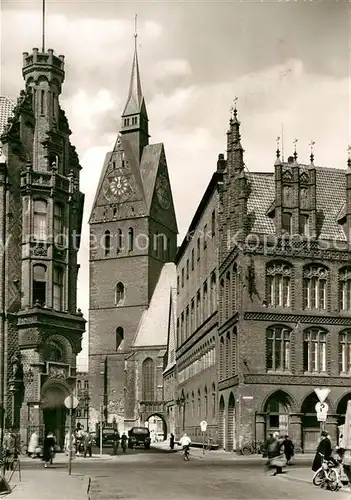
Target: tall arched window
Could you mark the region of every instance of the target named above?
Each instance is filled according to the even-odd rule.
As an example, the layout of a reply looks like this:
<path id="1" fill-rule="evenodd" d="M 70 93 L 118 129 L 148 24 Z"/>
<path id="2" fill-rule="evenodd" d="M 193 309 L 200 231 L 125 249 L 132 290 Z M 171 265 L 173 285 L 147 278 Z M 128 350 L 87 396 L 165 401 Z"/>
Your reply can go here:
<path id="1" fill-rule="evenodd" d="M 116 330 L 116 351 L 119 348 L 124 338 L 124 330 L 120 325 Z"/>
<path id="2" fill-rule="evenodd" d="M 214 271 L 211 276 L 210 286 L 210 290 L 211 298 L 210 296 L 211 310 L 211 314 L 213 314 L 217 309 L 217 299 L 216 280 L 216 274 Z"/>
<path id="3" fill-rule="evenodd" d="M 122 282 L 118 282 L 115 287 L 115 305 L 117 306 L 122 306 L 125 298 L 125 288 L 123 283 Z"/>
<path id="4" fill-rule="evenodd" d="M 220 339 L 220 380 L 222 380 L 225 378 L 224 361 L 224 350 L 225 352 L 224 345 L 224 339 L 223 335 Z"/>
<path id="5" fill-rule="evenodd" d="M 339 339 L 339 367 L 340 373 L 347 374 L 351 374 L 351 329 L 340 332 Z"/>
<path id="6" fill-rule="evenodd" d="M 36 240 L 46 240 L 48 235 L 47 218 L 47 202 L 44 200 L 35 200 L 33 208 L 33 235 Z"/>
<path id="7" fill-rule="evenodd" d="M 128 231 L 128 251 L 133 251 L 134 247 L 134 230 L 131 226 Z"/>
<path id="8" fill-rule="evenodd" d="M 123 233 L 121 229 L 118 229 L 117 234 L 117 252 L 121 252 L 123 249 Z"/>
<path id="9" fill-rule="evenodd" d="M 274 326 L 267 329 L 266 336 L 266 362 L 267 370 L 272 371 L 290 371 L 291 355 L 291 349 L 290 345 L 291 341 L 291 329 L 283 326 Z"/>
<path id="10" fill-rule="evenodd" d="M 232 337 L 232 374 L 235 375 L 237 374 L 237 331 L 236 326 L 233 330 Z"/>
<path id="11" fill-rule="evenodd" d="M 194 419 L 195 415 L 195 396 L 193 390 L 192 392 L 192 416 Z"/>
<path id="12" fill-rule="evenodd" d="M 274 262 L 268 264 L 266 269 L 267 283 L 267 301 L 270 307 L 289 307 L 291 304 L 291 265 L 284 262 Z"/>
<path id="13" fill-rule="evenodd" d="M 60 245 L 64 244 L 64 208 L 62 204 L 56 203 L 55 202 L 54 209 L 54 219 L 53 223 L 54 227 L 54 234 L 55 244 Z"/>
<path id="14" fill-rule="evenodd" d="M 198 405 L 197 403 L 198 416 L 200 419 L 201 415 L 201 393 L 199 388 L 198 390 Z"/>
<path id="15" fill-rule="evenodd" d="M 33 265 L 33 283 L 32 296 L 33 304 L 38 303 L 44 306 L 46 303 L 46 287 L 47 281 L 46 270 L 46 266 L 39 264 Z"/>
<path id="16" fill-rule="evenodd" d="M 63 300 L 64 296 L 63 291 L 64 291 L 63 282 L 63 269 L 60 267 L 54 267 L 53 274 L 53 306 L 54 310 L 61 311 L 63 310 Z"/>
<path id="17" fill-rule="evenodd" d="M 203 319 L 204 321 L 207 319 L 208 313 L 208 292 L 207 281 L 206 281 L 203 286 Z"/>
<path id="18" fill-rule="evenodd" d="M 309 329 L 304 332 L 304 338 L 303 361 L 304 371 L 318 373 L 327 371 L 327 348 L 326 350 L 327 332 L 323 329 L 314 327 Z"/>
<path id="19" fill-rule="evenodd" d="M 144 360 L 142 367 L 142 392 L 144 401 L 154 401 L 154 362 L 150 357 Z"/>
<path id="20" fill-rule="evenodd" d="M 230 370 L 231 372 L 231 365 L 230 361 L 231 353 L 231 339 L 229 331 L 226 336 L 225 353 L 225 378 L 227 378 L 231 375 Z"/>
<path id="21" fill-rule="evenodd" d="M 106 230 L 104 234 L 104 244 L 103 242 L 104 248 L 104 253 L 105 257 L 109 256 L 111 251 L 111 235 L 109 230 Z"/>
<path id="22" fill-rule="evenodd" d="M 318 264 L 313 264 L 308 266 L 304 267 L 303 274 L 303 303 L 305 309 L 316 309 L 323 310 L 327 308 L 327 289 L 328 269 Z"/>
<path id="23" fill-rule="evenodd" d="M 225 319 L 227 319 L 230 317 L 231 309 L 231 298 L 232 294 L 231 285 L 231 274 L 229 271 L 226 273 L 225 290 Z"/>
<path id="24" fill-rule="evenodd" d="M 212 417 L 215 417 L 216 415 L 216 390 L 215 385 L 216 384 L 212 383 Z"/>
<path id="25" fill-rule="evenodd" d="M 238 309 L 237 298 L 237 266 L 235 263 L 232 269 L 231 289 L 231 306 L 230 306 L 232 311 L 236 311 Z"/>
<path id="26" fill-rule="evenodd" d="M 346 267 L 341 269 L 340 273 L 339 290 L 339 306 L 341 311 L 346 311 L 351 312 L 351 267 Z"/>

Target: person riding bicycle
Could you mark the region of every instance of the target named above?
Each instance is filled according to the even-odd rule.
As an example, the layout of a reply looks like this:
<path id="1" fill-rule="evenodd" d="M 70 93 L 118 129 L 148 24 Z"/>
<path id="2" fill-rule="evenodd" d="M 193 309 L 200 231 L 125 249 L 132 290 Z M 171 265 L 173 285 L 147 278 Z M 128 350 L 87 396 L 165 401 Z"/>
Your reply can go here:
<path id="1" fill-rule="evenodd" d="M 189 452 L 191 441 L 191 440 L 187 434 L 188 433 L 184 433 L 179 442 L 182 447 L 184 453 Z"/>

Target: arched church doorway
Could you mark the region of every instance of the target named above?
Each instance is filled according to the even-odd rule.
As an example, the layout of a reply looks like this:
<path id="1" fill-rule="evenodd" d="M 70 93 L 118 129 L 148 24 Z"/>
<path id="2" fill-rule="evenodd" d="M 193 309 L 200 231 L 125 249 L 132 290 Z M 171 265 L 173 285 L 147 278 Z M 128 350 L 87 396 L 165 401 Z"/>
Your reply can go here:
<path id="1" fill-rule="evenodd" d="M 145 426 L 150 430 L 151 443 L 163 441 L 167 440 L 167 425 L 163 417 L 159 415 L 155 414 L 148 417 L 148 418 L 145 422 Z"/>
<path id="2" fill-rule="evenodd" d="M 226 435 L 225 428 L 226 427 L 225 420 L 225 405 L 223 396 L 221 396 L 219 406 L 219 413 L 218 432 L 219 432 L 218 436 L 219 446 L 224 449 L 225 449 L 225 442 L 226 438 L 225 433 Z"/>
<path id="3" fill-rule="evenodd" d="M 318 444 L 319 439 L 320 435 L 320 423 L 317 419 L 317 416 L 315 408 L 316 405 L 319 401 L 317 395 L 313 392 L 306 397 L 302 404 L 301 410 L 302 416 L 301 420 L 302 426 L 302 436 L 303 450 L 306 452 L 314 452 Z"/>
<path id="4" fill-rule="evenodd" d="M 233 394 L 231 391 L 228 404 L 227 432 L 227 439 L 226 450 L 228 451 L 232 451 L 236 449 L 235 432 L 235 399 Z"/>
<path id="5" fill-rule="evenodd" d="M 291 399 L 288 394 L 281 390 L 278 390 L 272 394 L 268 399 L 265 405 L 264 411 L 266 412 L 266 439 L 270 433 L 278 432 L 281 435 L 285 435 L 289 433 L 289 413 L 291 409 L 292 404 Z"/>
<path id="6" fill-rule="evenodd" d="M 56 438 L 57 445 L 62 449 L 64 445 L 65 430 L 68 423 L 67 414 L 68 416 L 68 411 L 65 406 L 64 403 L 65 398 L 69 395 L 68 388 L 58 383 L 47 386 L 42 393 L 41 409 L 42 407 L 43 416 L 44 432 L 46 436 L 48 432 L 53 432 Z"/>

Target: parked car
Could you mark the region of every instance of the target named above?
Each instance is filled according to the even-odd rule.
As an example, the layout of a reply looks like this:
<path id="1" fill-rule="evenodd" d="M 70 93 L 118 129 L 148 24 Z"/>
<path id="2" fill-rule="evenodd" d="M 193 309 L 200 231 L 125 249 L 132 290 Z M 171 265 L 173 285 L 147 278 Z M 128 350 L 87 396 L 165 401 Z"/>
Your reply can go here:
<path id="1" fill-rule="evenodd" d="M 144 446 L 145 449 L 149 449 L 151 441 L 150 434 L 149 430 L 145 427 L 134 427 L 128 431 L 128 435 L 129 439 L 128 445 L 130 448 L 134 448 L 136 446 Z"/>
<path id="2" fill-rule="evenodd" d="M 105 447 L 113 446 L 113 442 L 114 428 L 109 428 L 105 427 L 102 431 L 102 446 Z M 99 429 L 96 433 L 95 442 L 96 442 L 96 446 L 100 447 L 100 432 Z"/>

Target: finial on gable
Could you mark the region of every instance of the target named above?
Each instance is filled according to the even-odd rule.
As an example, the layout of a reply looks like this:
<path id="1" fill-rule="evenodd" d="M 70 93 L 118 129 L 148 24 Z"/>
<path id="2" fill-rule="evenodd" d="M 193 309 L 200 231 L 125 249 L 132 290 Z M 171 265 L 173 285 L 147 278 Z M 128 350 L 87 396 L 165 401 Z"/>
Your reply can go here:
<path id="1" fill-rule="evenodd" d="M 276 154 L 276 158 L 275 165 L 280 165 L 282 163 L 280 158 L 281 152 L 280 148 L 281 138 L 279 135 L 276 140 L 277 145 Z"/>
<path id="2" fill-rule="evenodd" d="M 348 170 L 350 170 L 351 172 L 351 145 L 349 145 L 347 150 L 348 152 L 348 158 L 347 162 Z"/>
<path id="3" fill-rule="evenodd" d="M 298 156 L 297 151 L 297 144 L 298 140 L 296 137 L 293 142 L 294 146 L 294 152 L 293 156 L 296 163 L 297 161 Z"/>
<path id="4" fill-rule="evenodd" d="M 314 152 L 313 154 L 314 149 L 315 141 L 311 140 L 310 145 L 309 143 L 310 149 L 310 162 L 312 166 L 314 162 Z"/>

